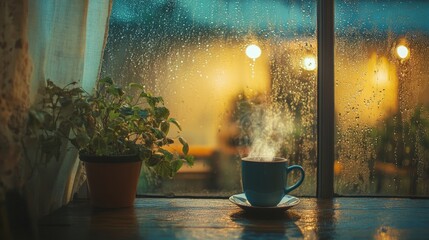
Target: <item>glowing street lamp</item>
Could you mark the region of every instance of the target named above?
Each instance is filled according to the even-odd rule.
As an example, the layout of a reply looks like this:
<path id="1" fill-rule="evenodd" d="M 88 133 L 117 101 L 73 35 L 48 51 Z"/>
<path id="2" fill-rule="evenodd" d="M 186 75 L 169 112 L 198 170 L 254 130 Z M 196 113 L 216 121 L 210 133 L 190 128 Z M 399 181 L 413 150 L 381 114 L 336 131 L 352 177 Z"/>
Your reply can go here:
<path id="1" fill-rule="evenodd" d="M 402 45 L 398 45 L 396 48 L 396 52 L 397 56 L 401 59 L 405 59 L 409 57 L 409 50 L 406 46 Z"/>
<path id="2" fill-rule="evenodd" d="M 303 69 L 307 71 L 314 71 L 317 67 L 316 59 L 315 56 L 311 55 L 307 56 L 305 56 L 302 60 L 301 64 Z"/>
<path id="3" fill-rule="evenodd" d="M 260 47 L 254 44 L 252 44 L 248 46 L 247 47 L 245 51 L 246 55 L 250 58 L 254 60 L 258 58 L 258 56 L 259 58 L 261 54 L 261 50 Z"/>

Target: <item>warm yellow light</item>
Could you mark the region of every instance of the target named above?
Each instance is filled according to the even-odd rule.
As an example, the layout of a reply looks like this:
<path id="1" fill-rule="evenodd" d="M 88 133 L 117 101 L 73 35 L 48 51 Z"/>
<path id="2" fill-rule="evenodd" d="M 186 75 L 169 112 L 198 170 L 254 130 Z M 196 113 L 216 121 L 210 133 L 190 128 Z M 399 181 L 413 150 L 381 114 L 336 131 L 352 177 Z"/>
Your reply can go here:
<path id="1" fill-rule="evenodd" d="M 387 68 L 386 66 L 383 66 L 379 67 L 375 72 L 374 79 L 376 83 L 380 84 L 384 84 L 388 82 L 389 77 Z"/>
<path id="2" fill-rule="evenodd" d="M 407 58 L 409 54 L 409 50 L 406 46 L 402 45 L 400 45 L 396 48 L 396 52 L 398 56 L 402 59 L 403 59 Z"/>
<path id="3" fill-rule="evenodd" d="M 316 60 L 315 56 L 307 56 L 305 57 L 304 57 L 302 61 L 302 65 L 303 69 L 308 70 L 306 71 L 311 71 L 315 70 L 317 66 L 316 61 Z"/>
<path id="4" fill-rule="evenodd" d="M 389 65 L 388 61 L 386 57 L 382 56 L 382 57 L 375 58 L 377 59 L 373 62 L 374 82 L 377 84 L 387 84 L 389 81 Z"/>
<path id="5" fill-rule="evenodd" d="M 248 46 L 247 45 L 246 52 L 245 50 L 247 56 L 252 59 L 256 59 L 261 56 L 261 51 L 260 47 L 256 46 L 258 45 L 252 44 Z"/>

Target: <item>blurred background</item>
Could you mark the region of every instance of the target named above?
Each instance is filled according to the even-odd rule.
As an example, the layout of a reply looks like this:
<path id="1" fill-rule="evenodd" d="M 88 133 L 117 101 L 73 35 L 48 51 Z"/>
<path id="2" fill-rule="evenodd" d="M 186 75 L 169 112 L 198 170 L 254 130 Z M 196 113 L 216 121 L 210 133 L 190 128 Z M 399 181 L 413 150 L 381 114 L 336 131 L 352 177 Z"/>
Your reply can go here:
<path id="1" fill-rule="evenodd" d="M 153 93 L 162 96 L 172 115 L 181 123 L 183 130 L 181 134 L 190 144 L 190 153 L 196 157 L 195 166 L 182 168 L 174 180 L 161 180 L 142 172 L 138 193 L 184 196 L 226 196 L 241 192 L 240 173 L 240 158 L 249 155 L 273 155 L 288 158 L 291 164 L 301 164 L 305 169 L 307 175 L 303 185 L 291 194 L 302 196 L 315 196 L 317 165 L 316 157 L 317 137 L 317 86 L 316 1 L 281 0 L 199 0 L 160 0 L 156 1 L 114 0 L 110 21 L 108 39 L 102 66 L 102 76 L 110 76 L 120 83 L 141 82 Z M 338 0 L 335 6 L 335 122 L 336 130 L 335 191 L 340 195 L 396 195 L 429 196 L 429 95 L 429 69 L 426 64 L 429 53 L 429 3 L 422 1 L 371 0 L 366 1 Z M 298 177 L 292 173 L 290 181 L 295 181 Z"/>

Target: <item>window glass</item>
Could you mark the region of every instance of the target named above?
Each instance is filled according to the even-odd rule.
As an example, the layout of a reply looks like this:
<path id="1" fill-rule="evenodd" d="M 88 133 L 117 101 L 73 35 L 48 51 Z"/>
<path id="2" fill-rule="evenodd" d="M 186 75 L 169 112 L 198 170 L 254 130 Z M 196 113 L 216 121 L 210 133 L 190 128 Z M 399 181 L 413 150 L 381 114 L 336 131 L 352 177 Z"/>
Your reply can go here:
<path id="1" fill-rule="evenodd" d="M 172 115 L 181 123 L 183 130 L 181 134 L 190 144 L 190 152 L 197 160 L 192 168 L 185 167 L 171 180 L 161 180 L 148 175 L 143 170 L 138 189 L 138 194 L 210 195 L 227 196 L 241 191 L 240 172 L 240 157 L 250 155 L 272 155 L 288 158 L 291 164 L 300 164 L 306 169 L 306 180 L 300 188 L 294 191 L 293 195 L 315 195 L 316 181 L 316 66 L 316 1 L 278 0 L 269 1 L 263 0 L 242 1 L 236 0 L 173 0 L 144 1 L 114 0 L 110 21 L 108 40 L 104 55 L 102 76 L 110 76 L 120 83 L 143 82 L 148 90 L 163 97 Z M 288 182 L 296 181 L 299 176 L 293 172 Z"/>
<path id="2" fill-rule="evenodd" d="M 426 64 L 429 53 L 429 2 L 425 1 L 374 0 L 360 1 L 337 0 L 336 5 L 335 28 L 336 32 L 335 67 L 336 150 L 335 173 L 335 189 L 338 194 L 383 195 L 410 195 L 429 196 L 429 88 L 429 69 Z"/>

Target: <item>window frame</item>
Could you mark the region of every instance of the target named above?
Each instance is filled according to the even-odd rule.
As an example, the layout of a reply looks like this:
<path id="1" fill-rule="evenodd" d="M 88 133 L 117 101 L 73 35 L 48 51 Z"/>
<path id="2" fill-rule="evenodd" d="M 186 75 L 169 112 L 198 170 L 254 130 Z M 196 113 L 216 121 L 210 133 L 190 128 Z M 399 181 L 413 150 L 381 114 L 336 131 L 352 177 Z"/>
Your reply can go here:
<path id="1" fill-rule="evenodd" d="M 317 85 L 317 148 L 317 181 L 316 196 L 320 199 L 330 199 L 334 197 L 334 153 L 335 149 L 334 136 L 334 51 L 334 0 L 317 0 L 317 56 L 318 60 Z"/>

